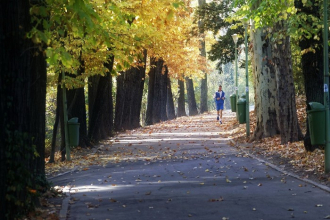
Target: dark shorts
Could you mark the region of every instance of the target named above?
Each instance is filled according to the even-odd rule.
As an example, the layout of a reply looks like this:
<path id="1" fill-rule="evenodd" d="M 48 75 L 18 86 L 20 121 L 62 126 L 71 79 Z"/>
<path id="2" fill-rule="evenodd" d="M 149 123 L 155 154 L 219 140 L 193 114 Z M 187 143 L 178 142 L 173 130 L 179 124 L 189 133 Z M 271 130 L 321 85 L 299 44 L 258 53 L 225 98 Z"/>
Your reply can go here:
<path id="1" fill-rule="evenodd" d="M 222 110 L 223 110 L 224 106 L 223 108 L 223 103 L 217 102 L 216 103 L 216 109 L 217 111 Z"/>

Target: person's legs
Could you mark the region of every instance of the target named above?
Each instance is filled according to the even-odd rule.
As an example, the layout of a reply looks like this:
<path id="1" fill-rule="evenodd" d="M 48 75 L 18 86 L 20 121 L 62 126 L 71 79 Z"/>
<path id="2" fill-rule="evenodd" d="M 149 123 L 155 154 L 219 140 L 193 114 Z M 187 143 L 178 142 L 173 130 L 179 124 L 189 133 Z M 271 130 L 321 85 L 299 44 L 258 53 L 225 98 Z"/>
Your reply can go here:
<path id="1" fill-rule="evenodd" d="M 216 102 L 217 116 L 217 121 L 219 121 L 220 107 L 221 107 L 218 102 L 217 104 Z"/>
<path id="2" fill-rule="evenodd" d="M 222 124 L 222 114 L 223 108 L 223 104 L 221 104 L 219 111 L 219 115 L 220 113 L 219 117 L 220 115 L 219 123 Z"/>

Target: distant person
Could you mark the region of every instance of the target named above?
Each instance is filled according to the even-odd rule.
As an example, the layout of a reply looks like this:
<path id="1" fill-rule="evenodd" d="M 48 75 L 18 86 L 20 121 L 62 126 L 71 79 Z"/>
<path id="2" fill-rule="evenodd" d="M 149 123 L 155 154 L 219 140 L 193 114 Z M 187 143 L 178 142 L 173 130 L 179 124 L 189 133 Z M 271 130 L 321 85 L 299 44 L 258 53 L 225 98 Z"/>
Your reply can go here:
<path id="1" fill-rule="evenodd" d="M 226 92 L 222 91 L 222 87 L 223 86 L 219 85 L 219 88 L 217 92 L 215 92 L 214 96 L 215 104 L 216 102 L 217 118 L 217 122 L 218 120 L 221 125 L 222 123 L 222 112 L 224 107 L 225 93 Z"/>

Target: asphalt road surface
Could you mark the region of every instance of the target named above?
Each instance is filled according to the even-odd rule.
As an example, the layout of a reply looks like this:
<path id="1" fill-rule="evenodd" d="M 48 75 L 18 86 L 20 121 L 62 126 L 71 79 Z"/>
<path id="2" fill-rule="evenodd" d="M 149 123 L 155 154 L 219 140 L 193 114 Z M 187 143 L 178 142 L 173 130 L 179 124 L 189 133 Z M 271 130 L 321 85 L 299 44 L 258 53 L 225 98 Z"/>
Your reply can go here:
<path id="1" fill-rule="evenodd" d="M 92 166 L 87 169 L 81 168 L 51 179 L 54 185 L 63 186 L 67 196 L 63 201 L 61 213 L 61 219 L 76 220 L 90 219 L 111 220 L 147 220 L 151 219 L 180 220 L 269 220 L 296 219 L 303 220 L 330 219 L 330 195 L 328 191 L 320 188 L 315 184 L 298 179 L 274 169 L 266 163 L 250 157 L 235 147 L 230 146 L 230 133 L 226 133 L 221 126 L 226 126 L 226 116 L 223 125 L 216 124 L 215 117 L 208 115 L 189 118 L 185 117 L 153 127 L 147 127 L 122 134 L 100 146 L 96 153 L 100 154 L 100 160 L 109 161 L 103 166 Z"/>

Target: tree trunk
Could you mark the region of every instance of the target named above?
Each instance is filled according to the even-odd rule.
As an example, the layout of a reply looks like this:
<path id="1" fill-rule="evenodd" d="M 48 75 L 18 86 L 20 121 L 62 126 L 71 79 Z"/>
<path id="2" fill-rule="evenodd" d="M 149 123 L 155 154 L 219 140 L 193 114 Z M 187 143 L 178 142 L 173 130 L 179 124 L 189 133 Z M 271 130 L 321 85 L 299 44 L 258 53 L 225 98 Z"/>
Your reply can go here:
<path id="1" fill-rule="evenodd" d="M 255 97 L 255 106 L 256 126 L 253 138 L 258 140 L 267 137 L 273 136 L 279 134 L 279 130 L 277 122 L 276 108 L 278 104 L 276 100 L 276 90 L 275 69 L 271 59 L 272 57 L 270 44 L 269 39 L 265 37 L 266 35 L 263 29 L 258 29 L 251 32 L 251 40 L 253 43 L 254 56 L 252 60 L 253 68 L 253 73 L 255 84 L 254 83 Z"/>
<path id="2" fill-rule="evenodd" d="M 161 121 L 161 115 L 162 101 L 162 91 L 163 91 L 161 86 L 162 86 L 161 82 L 162 76 L 163 63 L 164 63 L 162 59 L 158 59 L 156 62 L 156 66 L 154 67 L 155 71 L 154 92 L 153 90 L 154 95 L 153 106 L 153 111 L 152 120 L 153 124 L 158 123 Z"/>
<path id="3" fill-rule="evenodd" d="M 168 72 L 166 67 L 162 65 L 163 67 L 159 73 L 158 72 L 160 79 L 160 88 L 159 86 L 160 92 L 160 117 L 161 121 L 164 121 L 168 120 L 167 114 L 166 109 L 167 111 L 167 92 Z M 163 70 L 164 68 L 164 72 L 163 74 Z"/>
<path id="4" fill-rule="evenodd" d="M 150 59 L 150 66 L 151 66 L 150 70 L 148 74 L 149 78 L 148 89 L 147 104 L 146 119 L 145 121 L 146 125 L 152 125 L 153 123 L 153 116 L 154 108 L 153 110 L 154 93 L 155 84 L 156 68 L 152 66 L 155 65 L 156 65 L 156 58 L 152 57 Z"/>
<path id="5" fill-rule="evenodd" d="M 111 71 L 113 67 L 114 58 L 113 57 L 109 59 L 109 63 L 105 64 L 109 71 L 103 76 L 97 75 L 89 78 L 88 98 L 89 106 L 89 122 L 88 137 L 93 143 L 97 143 L 101 140 L 106 138 L 112 135 L 113 123 L 113 111 L 112 88 L 112 80 Z"/>
<path id="6" fill-rule="evenodd" d="M 116 96 L 115 119 L 115 130 L 125 130 L 140 127 L 140 115 L 142 96 L 143 86 L 141 89 L 141 84 L 143 85 L 145 75 L 141 72 L 146 73 L 137 68 L 132 67 L 132 68 L 122 73 L 117 78 L 117 91 Z"/>
<path id="7" fill-rule="evenodd" d="M 149 72 L 148 96 L 147 112 L 146 117 L 146 124 L 148 125 L 158 123 L 163 120 L 167 120 L 166 113 L 166 82 L 167 80 L 162 72 L 163 68 L 164 61 L 160 58 L 156 60 L 155 58 L 151 58 L 150 63 L 151 68 Z"/>
<path id="8" fill-rule="evenodd" d="M 31 40 L 26 37 L 26 34 L 32 27 L 29 11 L 30 8 L 29 1 L 16 1 L 1 1 L 0 6 L 1 11 L 0 20 L 0 31 L 1 35 L 0 42 L 0 116 L 0 197 L 0 219 L 14 219 L 20 215 L 30 210 L 36 202 L 37 197 L 31 193 L 30 189 L 39 189 L 45 187 L 44 159 L 45 139 L 46 67 L 45 57 L 43 56 L 43 52 L 39 50 L 40 45 L 34 45 Z M 37 159 L 35 156 L 36 153 L 40 155 Z"/>
<path id="9" fill-rule="evenodd" d="M 146 55 L 146 51 L 144 51 L 144 60 L 140 61 L 145 65 L 142 67 L 133 67 L 123 73 L 117 77 L 117 90 L 116 99 L 115 122 L 115 130 L 123 130 L 136 128 L 141 126 L 140 124 L 140 120 L 143 91 L 144 86 L 145 72 Z"/>
<path id="10" fill-rule="evenodd" d="M 46 59 L 38 49 L 34 49 L 32 54 L 40 54 L 32 58 L 31 76 L 30 83 L 31 81 L 30 90 L 31 95 L 30 102 L 31 120 L 30 124 L 30 128 L 33 141 L 32 146 L 34 145 L 39 156 L 34 158 L 34 168 L 30 171 L 35 173 L 35 180 L 34 182 L 35 186 L 42 186 L 45 192 L 47 184 L 45 173 L 45 134 L 46 119 L 45 115 L 46 109 L 46 92 L 47 74 L 46 67 L 47 69 Z M 39 204 L 39 201 L 36 202 Z"/>
<path id="11" fill-rule="evenodd" d="M 317 34 L 322 37 L 318 40 L 313 38 L 302 38 L 299 43 L 300 49 L 303 50 L 310 48 L 314 48 L 315 52 L 308 52 L 303 54 L 301 59 L 303 76 L 304 76 L 306 101 L 306 105 L 311 102 L 315 102 L 324 103 L 324 93 L 323 86 L 324 82 L 323 65 L 323 47 L 319 45 L 323 45 L 322 33 Z M 301 1 L 295 1 L 295 7 L 299 9 L 296 15 L 302 14 L 306 14 L 306 17 L 313 16 L 317 17 L 321 17 L 320 12 L 320 8 L 315 4 L 315 0 L 310 2 L 312 2 L 313 7 L 304 7 Z M 306 122 L 307 131 L 304 138 L 304 146 L 307 151 L 314 151 L 317 146 L 312 146 L 311 143 L 310 134 L 308 124 L 308 118 Z M 322 31 L 322 29 L 319 30 Z"/>
<path id="12" fill-rule="evenodd" d="M 82 147 L 86 147 L 91 145 L 90 142 L 89 138 L 87 134 L 86 106 L 85 99 L 85 91 L 83 86 L 82 88 L 78 88 L 67 90 L 66 94 L 67 98 L 68 116 L 68 120 L 69 120 L 74 117 L 78 118 L 80 124 L 79 129 L 79 146 Z M 77 72 L 77 76 L 81 75 L 84 71 L 84 64 L 82 60 L 80 59 L 81 66 L 79 70 Z M 76 77 L 75 75 L 71 75 L 71 77 Z"/>
<path id="13" fill-rule="evenodd" d="M 188 106 L 189 112 L 189 116 L 193 116 L 198 114 L 197 106 L 196 102 L 194 89 L 193 84 L 193 80 L 190 78 L 186 77 L 185 81 L 186 81 L 187 92 Z"/>
<path id="14" fill-rule="evenodd" d="M 185 107 L 185 94 L 184 81 L 179 79 L 178 78 L 179 93 L 178 104 L 177 117 L 179 117 L 186 116 Z"/>
<path id="15" fill-rule="evenodd" d="M 208 112 L 208 99 L 207 94 L 208 96 L 207 79 L 207 73 L 204 73 L 204 77 L 205 78 L 201 79 L 201 90 L 200 107 L 200 113 Z"/>
<path id="16" fill-rule="evenodd" d="M 61 106 L 59 102 L 60 102 L 59 98 L 59 93 L 61 93 L 61 87 L 59 86 L 57 86 L 57 97 L 56 101 L 57 103 L 56 105 L 55 120 L 53 127 L 53 131 L 51 147 L 51 151 L 49 163 L 54 163 L 55 161 L 56 141 L 57 136 L 59 121 L 60 123 L 60 108 Z M 60 82 L 60 78 L 59 76 L 59 80 Z"/>
<path id="17" fill-rule="evenodd" d="M 167 73 L 167 103 L 166 107 L 167 117 L 169 120 L 175 119 L 175 109 L 174 105 L 173 96 L 171 88 L 171 81 L 169 76 Z M 166 70 L 164 70 L 168 72 L 167 66 L 165 66 Z"/>
<path id="18" fill-rule="evenodd" d="M 64 124 L 65 126 L 64 120 L 63 103 L 63 94 L 62 90 L 63 90 L 62 86 L 60 85 L 61 81 L 57 82 L 59 83 L 58 90 L 59 90 L 57 94 L 57 107 L 59 110 L 60 129 L 61 143 L 60 143 L 61 161 L 65 161 L 66 152 L 65 139 L 65 131 Z M 59 76 L 60 79 L 63 77 Z M 61 73 L 60 75 L 62 75 Z"/>
<path id="19" fill-rule="evenodd" d="M 279 40 L 272 43 L 272 50 L 273 60 L 275 67 L 276 79 L 277 93 L 276 98 L 278 103 L 276 109 L 277 121 L 281 136 L 281 143 L 285 144 L 289 142 L 294 142 L 300 140 L 303 136 L 300 129 L 298 122 L 296 107 L 295 96 L 295 91 L 293 79 L 292 64 L 291 55 L 290 40 L 289 36 Z M 286 25 L 284 21 L 276 23 L 273 28 L 274 32 L 282 32 L 286 30 Z"/>
<path id="20" fill-rule="evenodd" d="M 205 72 L 204 75 L 203 79 L 201 79 L 201 89 L 200 108 L 200 113 L 208 112 L 208 99 L 207 94 L 208 96 L 207 79 L 207 75 Z M 201 38 L 200 43 L 201 46 L 200 51 L 201 56 L 206 57 L 205 41 L 205 37 L 204 33 L 201 28 L 202 24 L 200 20 L 198 24 L 199 26 Z M 199 6 L 201 6 L 205 4 L 207 2 L 204 0 L 199 0 L 198 3 Z"/>
<path id="21" fill-rule="evenodd" d="M 79 121 L 80 125 L 79 130 L 79 146 L 81 147 L 85 147 L 90 146 L 90 142 L 88 137 L 87 134 L 86 111 L 84 88 L 76 88 L 78 89 L 73 89 L 67 90 L 68 116 L 68 120 L 69 120 L 74 117 L 77 117 Z"/>

